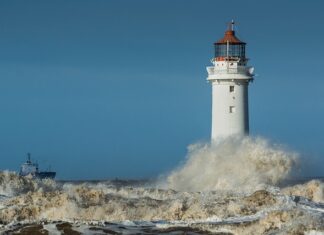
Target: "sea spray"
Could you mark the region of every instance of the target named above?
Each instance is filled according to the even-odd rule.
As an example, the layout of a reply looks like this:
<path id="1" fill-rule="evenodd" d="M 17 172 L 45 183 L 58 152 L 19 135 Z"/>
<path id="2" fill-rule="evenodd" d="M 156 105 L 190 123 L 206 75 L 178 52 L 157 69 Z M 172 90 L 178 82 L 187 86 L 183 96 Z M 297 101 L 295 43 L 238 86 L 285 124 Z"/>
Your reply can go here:
<path id="1" fill-rule="evenodd" d="M 86 182 L 57 182 L 49 180 L 41 181 L 22 177 L 12 172 L 0 172 L 0 194 L 6 195 L 0 199 L 0 221 L 4 224 L 0 232 L 10 231 L 11 225 L 16 224 L 33 223 L 40 224 L 44 222 L 55 225 L 50 228 L 54 228 L 57 221 L 69 221 L 71 227 L 77 231 L 82 227 L 84 234 L 89 234 L 92 225 L 100 222 L 100 226 L 95 229 L 106 229 L 121 233 L 128 229 L 133 232 L 135 226 L 137 233 L 161 234 L 171 232 L 173 227 L 179 226 L 183 228 L 188 227 L 183 231 L 194 231 L 198 234 L 205 234 L 209 231 L 217 233 L 225 231 L 229 234 L 268 234 L 272 233 L 293 234 L 314 230 L 319 231 L 324 229 L 324 206 L 323 194 L 324 184 L 320 181 L 311 181 L 307 183 L 281 189 L 270 185 L 275 185 L 286 178 L 293 169 L 298 157 L 296 153 L 289 151 L 262 138 L 253 138 L 248 137 L 241 139 L 228 139 L 213 145 L 205 144 L 197 144 L 189 146 L 189 152 L 185 163 L 169 175 L 166 181 L 168 187 L 161 188 L 159 184 L 130 184 L 126 181 L 117 184 L 112 181 Z M 125 225 L 125 221 L 133 225 L 129 228 Z"/>
<path id="2" fill-rule="evenodd" d="M 4 171 L 0 173 L 0 195 L 9 196 L 9 197 L 18 195 L 24 193 L 38 191 L 50 191 L 56 189 L 57 189 L 58 186 L 55 181 L 51 179 L 47 179 L 41 180 L 33 179 L 30 177 L 22 177 L 18 176 L 16 172 L 6 171 Z"/>
<path id="3" fill-rule="evenodd" d="M 186 191 L 232 190 L 246 191 L 250 192 L 265 185 L 275 185 L 288 177 L 298 158 L 298 154 L 292 151 L 289 151 L 280 145 L 272 144 L 267 140 L 263 138 L 243 137 L 245 138 L 228 138 L 213 144 L 194 144 L 189 146 L 187 158 L 185 163 L 177 169 L 172 172 L 166 179 L 167 187 L 177 190 Z"/>
<path id="4" fill-rule="evenodd" d="M 316 202 L 324 203 L 324 183 L 318 180 L 312 180 L 304 184 L 299 184 L 287 187 L 282 189 L 282 192 L 287 195 L 289 195 L 300 196 Z M 323 207 L 324 209 L 324 204 Z"/>
<path id="5" fill-rule="evenodd" d="M 32 179 L 26 179 L 10 172 L 8 179 L 8 172 L 4 173 L 0 172 L 0 176 L 13 182 L 3 181 L 12 185 L 21 185 L 16 188 L 15 195 L 0 200 L 0 220 L 5 226 L 2 231 L 10 230 L 10 224 L 39 223 L 61 221 L 72 221 L 76 230 L 80 224 L 88 225 L 100 220 L 102 225 L 116 230 L 120 227 L 111 223 L 124 223 L 124 221 L 133 221 L 136 225 L 140 220 L 138 233 L 143 233 L 147 227 L 141 227 L 141 223 L 148 222 L 159 231 L 151 234 L 163 233 L 163 229 L 159 226 L 166 228 L 178 225 L 190 227 L 190 229 L 198 228 L 210 231 L 221 231 L 226 230 L 234 234 L 259 234 L 270 231 L 275 232 L 279 229 L 285 234 L 291 234 L 287 232 L 301 225 L 301 231 L 324 229 L 323 204 L 310 201 L 303 199 L 304 195 L 321 203 L 320 193 L 323 188 L 323 182 L 315 181 L 305 184 L 276 191 L 268 190 L 258 190 L 254 192 L 241 194 L 239 190 L 215 190 L 200 192 L 188 192 L 157 188 L 138 185 L 121 184 L 115 185 L 112 181 L 59 183 L 54 187 L 49 187 L 45 184 L 38 182 L 32 187 L 26 187 L 18 182 L 31 183 Z M 105 225 L 105 221 L 110 223 Z"/>

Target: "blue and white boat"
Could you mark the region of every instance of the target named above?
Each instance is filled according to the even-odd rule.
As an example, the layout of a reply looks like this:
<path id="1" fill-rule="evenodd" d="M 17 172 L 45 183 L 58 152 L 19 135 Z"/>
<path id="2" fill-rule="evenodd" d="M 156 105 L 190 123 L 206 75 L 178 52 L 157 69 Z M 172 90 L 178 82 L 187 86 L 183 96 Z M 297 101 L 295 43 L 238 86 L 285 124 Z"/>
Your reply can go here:
<path id="1" fill-rule="evenodd" d="M 27 161 L 21 165 L 19 175 L 22 176 L 30 176 L 34 178 L 44 179 L 47 178 L 54 179 L 56 175 L 56 172 L 52 171 L 39 171 L 39 168 L 37 163 L 33 163 L 31 160 L 31 155 L 29 152 L 27 155 Z"/>

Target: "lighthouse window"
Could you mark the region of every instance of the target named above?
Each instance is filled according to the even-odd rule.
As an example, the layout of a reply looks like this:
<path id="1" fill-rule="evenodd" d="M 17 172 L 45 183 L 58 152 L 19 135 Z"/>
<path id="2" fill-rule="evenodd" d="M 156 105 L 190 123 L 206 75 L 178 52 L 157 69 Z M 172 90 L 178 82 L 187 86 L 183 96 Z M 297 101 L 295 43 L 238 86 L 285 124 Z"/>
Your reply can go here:
<path id="1" fill-rule="evenodd" d="M 230 86 L 229 89 L 230 92 L 234 92 L 234 86 Z"/>
<path id="2" fill-rule="evenodd" d="M 230 106 L 229 108 L 229 112 L 232 113 L 236 112 L 235 111 L 235 106 Z"/>
<path id="3" fill-rule="evenodd" d="M 228 56 L 233 57 L 245 57 L 245 44 L 243 43 L 235 44 L 231 44 L 227 45 L 227 44 L 222 43 L 220 44 L 216 44 L 215 47 L 215 57 L 224 57 Z"/>

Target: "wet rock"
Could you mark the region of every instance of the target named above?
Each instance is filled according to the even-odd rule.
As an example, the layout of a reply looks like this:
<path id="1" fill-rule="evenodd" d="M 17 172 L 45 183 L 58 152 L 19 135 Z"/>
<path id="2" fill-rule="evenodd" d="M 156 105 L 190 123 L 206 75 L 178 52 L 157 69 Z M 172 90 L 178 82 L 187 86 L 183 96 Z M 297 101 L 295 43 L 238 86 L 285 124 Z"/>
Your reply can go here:
<path id="1" fill-rule="evenodd" d="M 28 225 L 21 228 L 17 230 L 12 232 L 11 234 L 16 235 L 47 235 L 50 233 L 47 230 L 43 229 L 43 226 L 38 224 L 34 225 Z"/>
<path id="2" fill-rule="evenodd" d="M 56 226 L 59 231 L 62 232 L 62 235 L 80 235 L 81 233 L 72 229 L 72 224 L 65 222 L 64 223 L 58 224 Z"/>

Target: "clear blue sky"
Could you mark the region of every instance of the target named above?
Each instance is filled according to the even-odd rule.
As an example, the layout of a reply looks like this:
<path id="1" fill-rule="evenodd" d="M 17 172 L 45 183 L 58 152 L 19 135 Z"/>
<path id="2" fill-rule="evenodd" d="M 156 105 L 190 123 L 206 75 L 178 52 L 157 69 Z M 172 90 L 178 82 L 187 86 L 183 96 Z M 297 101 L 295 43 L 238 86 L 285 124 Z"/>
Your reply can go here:
<path id="1" fill-rule="evenodd" d="M 213 42 L 222 36 L 228 22 L 233 18 L 237 23 L 237 36 L 248 43 L 247 54 L 259 75 L 250 86 L 250 126 L 252 135 L 260 135 L 285 144 L 303 153 L 315 166 L 310 174 L 323 174 L 324 162 L 324 97 L 324 26 L 324 1 L 262 1 L 140 0 L 135 1 L 73 0 L 32 0 L 28 1 L 6 0 L 0 2 L 0 145 L 1 169 L 17 170 L 29 151 L 44 169 L 50 164 L 58 173 L 60 179 L 141 178 L 156 176 L 171 169 L 185 158 L 187 145 L 195 142 L 209 140 L 211 116 L 211 86 L 205 81 L 207 74 L 205 69 L 213 55 Z"/>

